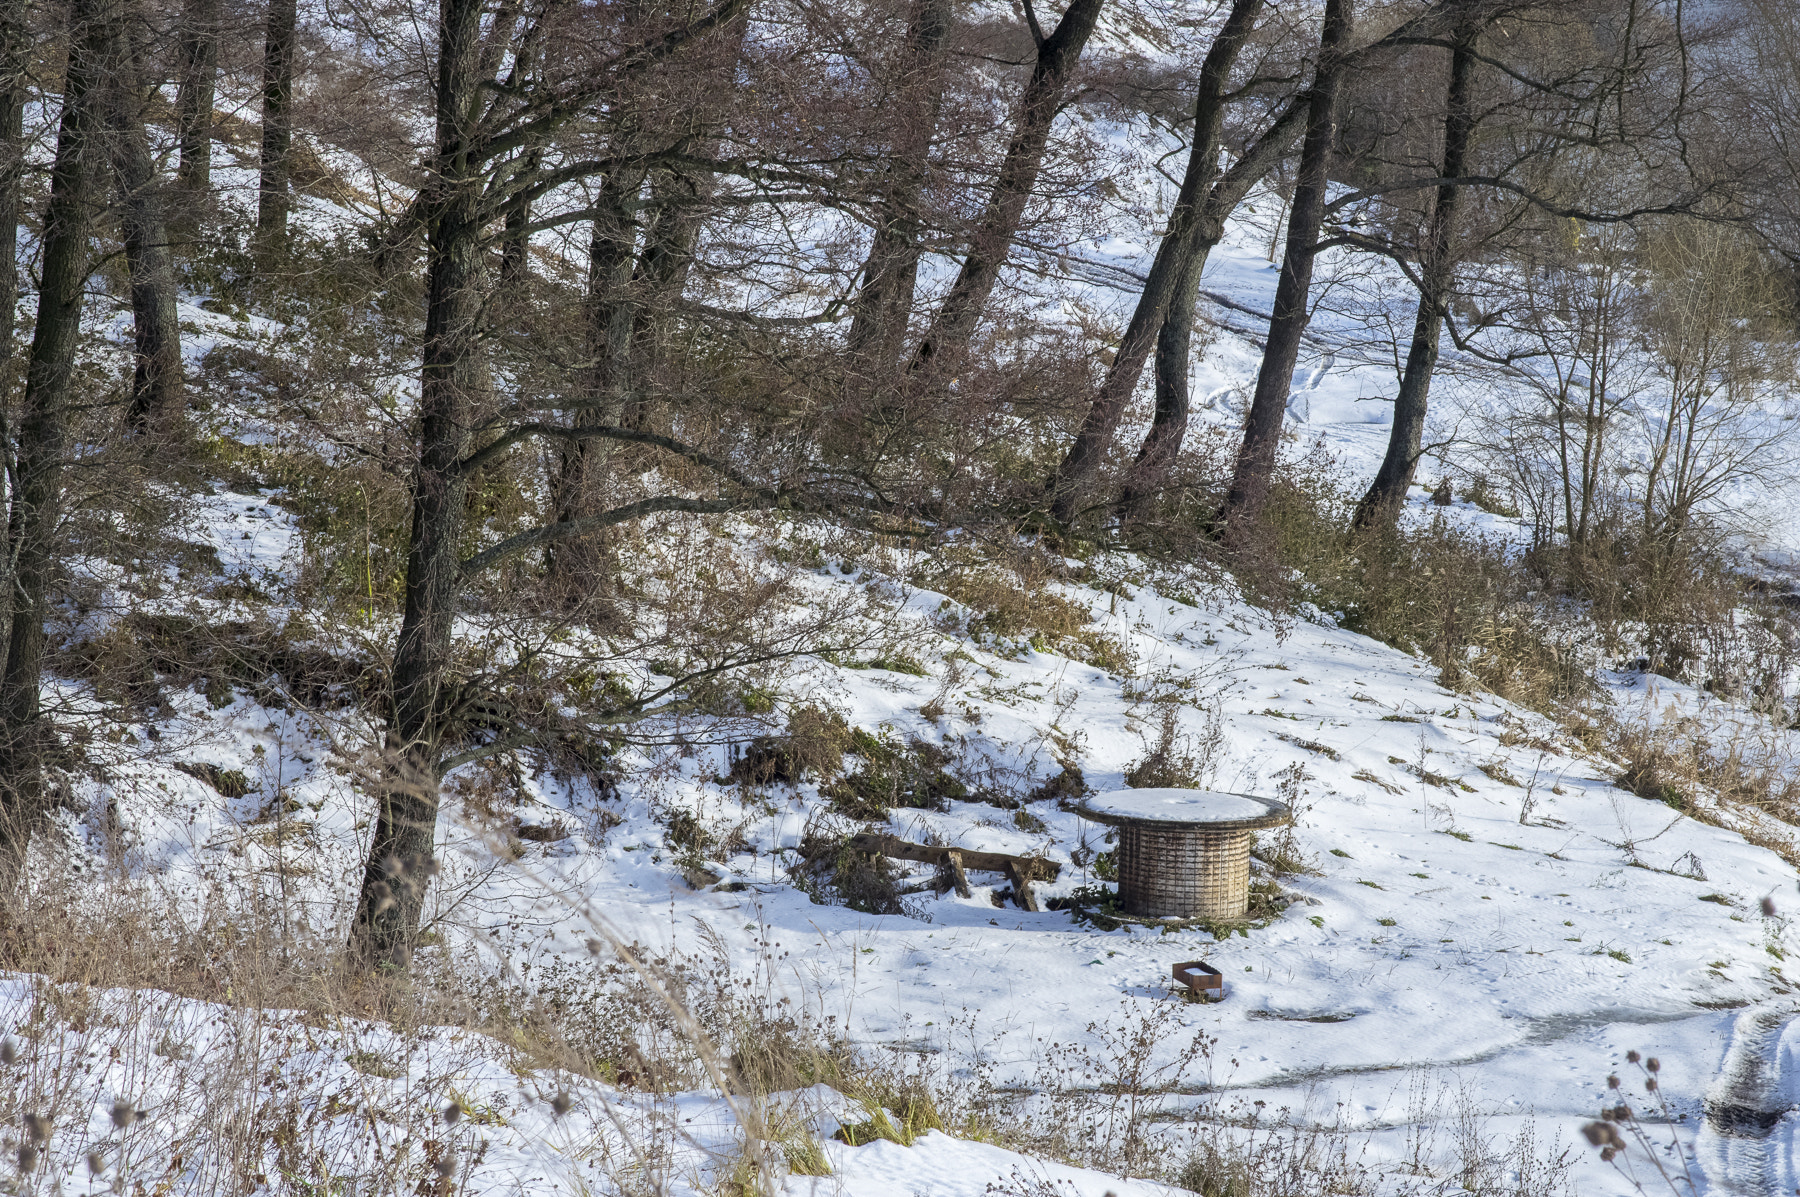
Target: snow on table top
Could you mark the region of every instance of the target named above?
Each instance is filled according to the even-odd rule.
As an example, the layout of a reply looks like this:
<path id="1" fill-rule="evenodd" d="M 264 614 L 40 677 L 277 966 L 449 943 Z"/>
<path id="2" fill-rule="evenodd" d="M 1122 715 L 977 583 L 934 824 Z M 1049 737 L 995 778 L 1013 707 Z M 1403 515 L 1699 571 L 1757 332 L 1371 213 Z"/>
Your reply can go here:
<path id="1" fill-rule="evenodd" d="M 1086 809 L 1096 815 L 1122 819 L 1186 823 L 1231 822 L 1262 818 L 1279 812 L 1277 804 L 1241 795 L 1183 788 L 1144 788 L 1113 791 L 1098 795 L 1084 803 Z"/>

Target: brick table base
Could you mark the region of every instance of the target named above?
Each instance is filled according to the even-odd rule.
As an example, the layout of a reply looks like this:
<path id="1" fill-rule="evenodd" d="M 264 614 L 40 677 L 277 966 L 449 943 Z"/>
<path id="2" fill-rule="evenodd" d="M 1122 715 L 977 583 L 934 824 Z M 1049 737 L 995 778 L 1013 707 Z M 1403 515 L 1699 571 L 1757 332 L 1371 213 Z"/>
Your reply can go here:
<path id="1" fill-rule="evenodd" d="M 1252 832 L 1247 830 L 1216 830 L 1137 824 L 1119 826 L 1117 856 L 1119 901 L 1124 912 L 1138 917 L 1228 919 L 1242 918 L 1247 914 Z"/>

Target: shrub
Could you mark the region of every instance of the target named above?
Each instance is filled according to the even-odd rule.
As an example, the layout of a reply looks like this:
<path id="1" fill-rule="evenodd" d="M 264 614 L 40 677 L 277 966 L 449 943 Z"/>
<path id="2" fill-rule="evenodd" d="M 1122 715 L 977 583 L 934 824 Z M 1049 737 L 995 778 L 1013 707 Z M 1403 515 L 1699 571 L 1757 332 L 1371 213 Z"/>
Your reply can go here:
<path id="1" fill-rule="evenodd" d="M 863 854 L 849 845 L 849 836 L 823 827 L 810 825 L 803 833 L 799 850 L 800 860 L 787 870 L 796 883 L 815 903 L 842 906 L 872 915 L 893 915 L 906 913 L 901 905 L 894 868 L 885 856 Z"/>
<path id="2" fill-rule="evenodd" d="M 1605 750 L 1625 764 L 1616 784 L 1640 797 L 1664 803 L 1697 819 L 1726 825 L 1793 862 L 1800 858 L 1800 848 L 1786 834 L 1770 835 L 1755 816 L 1766 815 L 1785 824 L 1800 822 L 1800 762 L 1790 736 L 1758 722 L 1728 716 L 1710 723 L 1669 710 L 1654 722 L 1647 712 L 1630 721 L 1603 718 L 1596 726 L 1596 737 Z"/>
<path id="3" fill-rule="evenodd" d="M 887 730 L 873 733 L 858 729 L 852 732 L 851 754 L 862 762 L 855 770 L 820 789 L 840 813 L 861 820 L 886 820 L 888 810 L 894 807 L 943 810 L 949 800 L 969 797 L 969 787 L 946 769 L 952 757 L 944 749 L 915 738 L 900 745 Z"/>
<path id="4" fill-rule="evenodd" d="M 843 773 L 845 756 L 855 745 L 854 735 L 842 715 L 827 708 L 808 704 L 796 707 L 789 713 L 785 735 L 757 737 L 731 767 L 730 778 L 741 783 L 756 785 L 797 785 L 806 780 L 831 781 Z"/>
<path id="5" fill-rule="evenodd" d="M 1025 802 L 1032 803 L 1043 801 L 1071 801 L 1081 798 L 1089 792 L 1083 772 L 1078 763 L 1062 762 L 1060 771 L 1037 786 L 1026 795 Z"/>
<path id="6" fill-rule="evenodd" d="M 1158 708 L 1155 739 L 1147 741 L 1145 756 L 1125 771 L 1124 780 L 1132 788 L 1204 788 L 1212 772 L 1213 760 L 1222 741 L 1222 726 L 1215 720 L 1209 727 L 1210 736 L 1199 739 L 1181 733 L 1178 706 L 1166 702 Z"/>

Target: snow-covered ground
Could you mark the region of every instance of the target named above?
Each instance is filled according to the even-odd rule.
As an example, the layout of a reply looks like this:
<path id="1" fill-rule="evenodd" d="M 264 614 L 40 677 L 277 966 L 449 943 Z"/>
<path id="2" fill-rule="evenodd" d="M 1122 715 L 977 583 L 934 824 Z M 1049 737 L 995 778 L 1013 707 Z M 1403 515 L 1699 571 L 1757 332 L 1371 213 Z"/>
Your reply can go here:
<path id="1" fill-rule="evenodd" d="M 1160 1064 L 1199 1031 L 1211 1042 L 1186 1071 L 1158 1076 L 1157 1168 L 1179 1164 L 1197 1117 L 1259 1116 L 1331 1127 L 1355 1140 L 1367 1166 L 1399 1176 L 1424 1128 L 1436 1127 L 1429 1167 L 1453 1172 L 1456 1125 L 1477 1125 L 1497 1168 L 1517 1167 L 1507 1145 L 1529 1132 L 1542 1156 L 1573 1148 L 1575 1192 L 1630 1191 L 1574 1137 L 1632 1048 L 1659 1057 L 1677 1134 L 1728 1193 L 1736 1176 L 1763 1174 L 1795 1187 L 1786 1120 L 1771 1138 L 1729 1144 L 1702 1131 L 1704 1097 L 1723 1075 L 1764 1062 L 1771 1111 L 1791 1105 L 1787 912 L 1800 904 L 1792 869 L 1774 853 L 1614 786 L 1618 765 L 1588 752 L 1547 720 L 1483 696 L 1444 690 L 1427 664 L 1330 624 L 1276 619 L 1219 591 L 1175 601 L 1144 577 L 1120 593 L 1061 586 L 1137 663 L 1130 673 L 935 629 L 947 599 L 918 590 L 903 596 L 927 676 L 812 662 L 784 683 L 786 702 L 830 705 L 857 726 L 941 746 L 964 777 L 1012 776 L 1018 790 L 1078 763 L 1091 790 L 1114 789 L 1149 749 L 1170 695 L 1189 749 L 1217 788 L 1282 796 L 1297 803 L 1294 845 L 1314 871 L 1280 878 L 1291 906 L 1242 934 L 1077 923 L 1067 911 L 1028 912 L 998 899 L 1005 879 L 977 872 L 970 898 L 923 889 L 904 898 L 907 915 L 876 916 L 813 902 L 788 873 L 804 834 L 830 805 L 813 785 L 756 787 L 721 781 L 741 744 L 694 744 L 627 757 L 615 796 L 523 764 L 521 822 L 567 829 L 568 838 L 499 853 L 450 807 L 436 913 L 449 959 L 474 948 L 524 978 L 591 964 L 596 923 L 651 956 L 678 954 L 721 964 L 843 1028 L 864 1050 L 898 1052 L 997 1091 L 1049 1090 L 1071 1066 L 1091 1085 L 1127 1066 L 1125 1042 L 1154 1022 Z M 233 695 L 224 707 L 191 690 L 170 696 L 175 714 L 102 746 L 110 781 L 92 788 L 94 835 L 109 800 L 137 879 L 194 903 L 224 880 L 268 895 L 278 877 L 296 930 L 342 925 L 372 808 L 350 763 L 359 729 Z M 337 1027 L 279 1066 L 307 1078 L 293 1090 L 314 1119 L 339 1085 L 396 1086 L 428 1104 L 394 1132 L 423 1144 L 445 1084 L 508 1115 L 467 1185 L 575 1186 L 583 1156 L 567 1144 L 606 1138 L 649 1098 L 509 1066 L 504 1045 L 452 1034 L 384 1079 L 354 1066 L 380 1028 Z M 1125 1187 L 935 1132 L 912 1145 L 830 1146 L 831 1178 L 790 1178 L 788 1190 L 860 1194 L 1026 1192 L 1034 1168 L 1085 1193 Z M 909 839 L 1048 857 L 1063 867 L 1039 898 L 1066 897 L 1086 882 L 1108 830 L 1047 799 L 1016 812 L 977 800 L 893 813 L 887 828 Z M 190 1053 L 133 1054 L 84 1078 L 92 1108 L 60 1119 L 54 1159 L 76 1172 L 119 1097 L 179 1123 L 183 1089 L 225 1056 L 198 1030 Z M 229 565 L 266 572 L 289 535 L 278 497 L 219 494 L 203 509 Z M 165 1021 L 231 1029 L 261 1016 L 139 994 L 104 998 L 147 1010 L 100 1034 L 148 1036 Z M 693 1135 L 677 1172 L 696 1182 L 731 1158 L 726 1106 L 698 1094 L 682 1098 L 717 1126 Z M 734 849 L 713 853 L 716 879 L 695 889 L 667 827 L 683 811 Z M 0 1028 L 40 1054 L 43 990 L 17 978 L 0 990 Z M 1710 710 L 1706 697 L 1661 680 L 1619 675 L 1613 690 L 1622 708 Z M 1224 972 L 1224 1001 L 1190 1006 L 1172 994 L 1169 966 L 1198 957 Z M 229 801 L 175 763 L 243 771 L 251 792 Z M 805 580 L 821 596 L 869 581 L 826 567 Z M 827 1099 L 798 1099 L 826 1136 L 845 1115 Z M 345 1175 L 374 1168 L 344 1130 Z M 526 1094 L 583 1093 L 563 1115 Z"/>

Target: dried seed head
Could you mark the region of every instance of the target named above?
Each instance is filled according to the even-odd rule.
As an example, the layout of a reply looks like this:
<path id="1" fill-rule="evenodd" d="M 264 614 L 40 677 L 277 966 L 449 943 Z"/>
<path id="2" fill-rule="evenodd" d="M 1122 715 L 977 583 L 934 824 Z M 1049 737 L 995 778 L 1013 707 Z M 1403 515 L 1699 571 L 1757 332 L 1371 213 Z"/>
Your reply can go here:
<path id="1" fill-rule="evenodd" d="M 1612 1108 L 1603 1108 L 1600 1114 L 1600 1119 L 1604 1122 L 1611 1122 L 1613 1115 Z"/>
<path id="2" fill-rule="evenodd" d="M 41 1143 L 49 1137 L 51 1126 L 50 1119 L 38 1114 L 27 1114 L 24 1119 L 25 1128 L 30 1139 L 34 1143 Z"/>
<path id="3" fill-rule="evenodd" d="M 99 1175 L 107 1169 L 100 1151 L 90 1151 L 86 1157 L 86 1164 L 91 1175 Z"/>
<path id="4" fill-rule="evenodd" d="M 1614 1121 L 1619 1122 L 1630 1121 L 1633 1117 L 1633 1113 L 1628 1105 L 1622 1103 L 1613 1108 Z"/>
<path id="5" fill-rule="evenodd" d="M 599 939 L 590 937 L 585 942 L 585 946 L 589 953 L 596 956 L 602 953 L 603 945 Z"/>
<path id="6" fill-rule="evenodd" d="M 567 1092 L 561 1092 L 551 1099 L 550 1103 L 555 1114 L 559 1118 L 569 1112 L 573 1105 L 573 1100 Z"/>
<path id="7" fill-rule="evenodd" d="M 460 1120 L 462 1113 L 461 1105 L 453 1101 L 446 1104 L 442 1111 L 442 1115 L 446 1124 L 453 1125 Z"/>
<path id="8" fill-rule="evenodd" d="M 1765 896 L 1761 901 L 1761 911 L 1764 918 L 1773 918 L 1776 914 L 1776 907 L 1774 902 L 1772 896 Z"/>
<path id="9" fill-rule="evenodd" d="M 1608 1128 L 1610 1145 L 1616 1149 L 1622 1151 L 1625 1149 L 1626 1145 L 1625 1139 L 1616 1124 L 1609 1124 Z"/>
<path id="10" fill-rule="evenodd" d="M 434 1166 L 435 1173 L 441 1178 L 447 1179 L 453 1175 L 455 1170 L 455 1163 L 453 1158 L 447 1156 L 438 1161 Z"/>
<path id="11" fill-rule="evenodd" d="M 18 1168 L 21 1173 L 29 1173 L 35 1170 L 39 1153 L 35 1146 L 27 1144 L 20 1147 L 17 1152 Z"/>
<path id="12" fill-rule="evenodd" d="M 1635 1050 L 1629 1050 L 1626 1056 L 1628 1063 L 1635 1064 L 1639 1063 L 1641 1058 L 1640 1053 Z"/>
<path id="13" fill-rule="evenodd" d="M 1645 1087 L 1647 1092 L 1656 1092 L 1658 1087 L 1658 1083 L 1655 1077 L 1651 1077 L 1646 1080 Z"/>
<path id="14" fill-rule="evenodd" d="M 16 1063 L 18 1058 L 17 1050 L 12 1039 L 9 1037 L 0 1041 L 0 1065 L 9 1067 Z"/>
<path id="15" fill-rule="evenodd" d="M 1613 1147 L 1609 1146 L 1602 1149 L 1599 1157 L 1605 1162 L 1611 1162 L 1615 1157 L 1617 1153 L 1617 1149 Z"/>
<path id="16" fill-rule="evenodd" d="M 121 1099 L 116 1101 L 111 1110 L 111 1119 L 113 1126 L 117 1129 L 123 1129 L 131 1123 L 136 1115 L 133 1105 L 127 1101 Z"/>
<path id="17" fill-rule="evenodd" d="M 1656 1073 L 1660 1071 L 1660 1063 L 1657 1057 L 1651 1057 L 1646 1062 L 1645 1066 L 1648 1071 L 1652 1073 Z"/>
<path id="18" fill-rule="evenodd" d="M 1617 1090 L 1621 1084 L 1619 1076 L 1615 1074 L 1607 1076 L 1607 1088 Z"/>
<path id="19" fill-rule="evenodd" d="M 1591 1146 L 1600 1146 L 1608 1141 L 1607 1126 L 1601 1122 L 1591 1122 L 1584 1125 L 1581 1129 L 1583 1135 Z"/>

